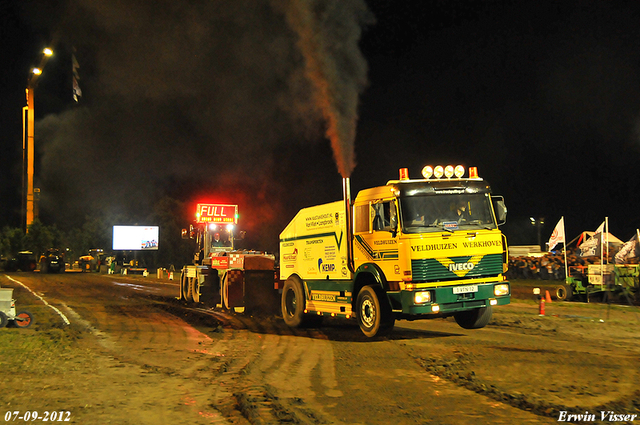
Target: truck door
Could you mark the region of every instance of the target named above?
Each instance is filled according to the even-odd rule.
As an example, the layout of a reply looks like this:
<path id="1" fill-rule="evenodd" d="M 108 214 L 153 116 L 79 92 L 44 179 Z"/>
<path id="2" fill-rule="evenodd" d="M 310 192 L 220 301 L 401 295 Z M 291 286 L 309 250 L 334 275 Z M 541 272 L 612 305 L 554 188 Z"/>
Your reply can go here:
<path id="1" fill-rule="evenodd" d="M 361 206 L 355 213 L 360 215 L 360 220 L 356 219 L 361 225 L 356 225 L 354 260 L 356 268 L 365 263 L 374 263 L 381 269 L 388 280 L 399 280 L 398 255 L 397 233 L 398 223 L 397 207 L 395 199 L 371 201 L 368 206 Z M 368 211 L 369 226 L 364 226 L 364 211 Z"/>

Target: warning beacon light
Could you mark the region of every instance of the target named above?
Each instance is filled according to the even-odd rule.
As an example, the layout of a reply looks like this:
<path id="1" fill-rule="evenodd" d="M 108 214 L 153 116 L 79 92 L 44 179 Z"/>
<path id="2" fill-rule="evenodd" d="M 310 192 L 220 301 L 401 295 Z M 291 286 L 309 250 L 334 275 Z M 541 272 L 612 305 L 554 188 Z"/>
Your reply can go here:
<path id="1" fill-rule="evenodd" d="M 399 176 L 400 180 L 409 180 L 408 173 L 408 168 L 400 168 L 399 171 Z"/>

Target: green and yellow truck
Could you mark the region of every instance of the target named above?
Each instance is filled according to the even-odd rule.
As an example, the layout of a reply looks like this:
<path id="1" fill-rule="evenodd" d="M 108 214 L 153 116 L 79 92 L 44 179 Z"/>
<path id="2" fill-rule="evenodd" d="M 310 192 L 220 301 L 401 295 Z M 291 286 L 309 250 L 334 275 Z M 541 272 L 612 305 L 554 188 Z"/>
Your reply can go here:
<path id="1" fill-rule="evenodd" d="M 396 320 L 413 320 L 453 316 L 461 327 L 471 329 L 484 327 L 491 319 L 492 307 L 510 303 L 510 285 L 505 276 L 508 256 L 506 239 L 498 227 L 506 221 L 506 208 L 502 197 L 492 196 L 490 186 L 479 176 L 475 167 L 470 168 L 468 177 L 464 166 L 450 166 L 423 167 L 421 179 L 410 179 L 406 168 L 401 169 L 399 179 L 388 181 L 386 185 L 363 190 L 351 201 L 349 178 L 343 179 L 344 200 L 301 209 L 280 235 L 279 250 L 279 274 L 282 282 L 281 311 L 287 326 L 298 327 L 316 323 L 325 316 L 355 318 L 364 334 L 369 337 L 386 334 L 391 331 Z"/>

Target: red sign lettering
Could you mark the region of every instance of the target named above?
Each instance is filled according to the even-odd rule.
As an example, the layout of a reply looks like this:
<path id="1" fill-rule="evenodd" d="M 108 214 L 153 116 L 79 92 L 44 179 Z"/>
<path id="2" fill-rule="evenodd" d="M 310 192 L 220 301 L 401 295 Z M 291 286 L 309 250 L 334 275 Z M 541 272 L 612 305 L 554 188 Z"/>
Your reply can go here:
<path id="1" fill-rule="evenodd" d="M 237 224 L 237 205 L 209 204 L 198 204 L 196 216 L 199 223 L 229 224 Z"/>

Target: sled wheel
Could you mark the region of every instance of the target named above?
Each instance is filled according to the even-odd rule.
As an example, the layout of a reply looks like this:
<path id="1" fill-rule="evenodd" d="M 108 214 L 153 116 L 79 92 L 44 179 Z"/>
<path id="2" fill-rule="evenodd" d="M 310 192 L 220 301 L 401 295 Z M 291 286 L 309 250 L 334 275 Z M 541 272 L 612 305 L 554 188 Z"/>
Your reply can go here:
<path id="1" fill-rule="evenodd" d="M 486 307 L 476 308 L 472 310 L 465 311 L 454 314 L 454 317 L 459 326 L 466 329 L 478 329 L 486 326 L 489 322 L 491 318 L 492 314 L 492 308 L 489 304 Z"/>
<path id="2" fill-rule="evenodd" d="M 0 328 L 4 328 L 8 324 L 8 320 L 7 316 L 4 312 L 0 311 Z"/>
<path id="3" fill-rule="evenodd" d="M 200 286 L 199 277 L 190 278 L 192 279 L 191 285 L 190 283 L 193 301 L 197 303 L 200 303 Z"/>
<path id="4" fill-rule="evenodd" d="M 283 289 L 281 300 L 281 312 L 286 325 L 296 328 L 301 326 L 304 321 L 305 298 L 301 280 L 296 276 L 290 276 L 285 282 Z"/>
<path id="5" fill-rule="evenodd" d="M 221 287 L 221 291 L 222 307 L 225 309 L 229 310 L 229 296 L 228 292 L 229 280 L 229 274 L 227 271 L 223 276 Z"/>
<path id="6" fill-rule="evenodd" d="M 31 326 L 33 322 L 33 317 L 31 313 L 27 311 L 20 311 L 15 317 L 14 323 L 16 327 L 21 328 L 27 328 Z"/>
<path id="7" fill-rule="evenodd" d="M 186 274 L 187 273 L 183 273 L 181 277 L 181 298 L 186 301 L 193 301 L 190 290 L 189 279 Z"/>
<path id="8" fill-rule="evenodd" d="M 395 319 L 383 291 L 370 286 L 364 286 L 360 291 L 357 298 L 356 309 L 356 313 L 359 326 L 365 336 L 370 337 L 386 335 L 393 329 Z"/>

